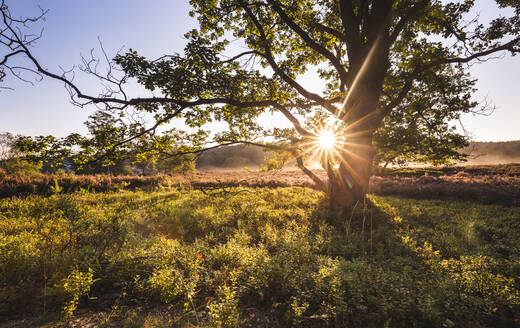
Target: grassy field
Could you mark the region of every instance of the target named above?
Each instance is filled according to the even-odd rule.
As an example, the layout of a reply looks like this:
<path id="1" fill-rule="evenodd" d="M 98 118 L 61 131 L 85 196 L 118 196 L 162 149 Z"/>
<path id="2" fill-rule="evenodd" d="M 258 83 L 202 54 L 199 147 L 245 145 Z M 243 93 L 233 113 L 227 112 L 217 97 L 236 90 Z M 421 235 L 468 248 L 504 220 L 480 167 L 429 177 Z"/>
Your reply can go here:
<path id="1" fill-rule="evenodd" d="M 70 326 L 75 327 L 276 327 L 511 327 L 520 325 L 520 208 L 507 200 L 491 198 L 462 201 L 448 195 L 447 184 L 466 184 L 499 190 L 514 190 L 517 182 L 501 185 L 495 176 L 477 183 L 464 173 L 449 177 L 393 177 L 394 191 L 402 190 L 400 197 L 374 195 L 350 217 L 336 218 L 339 224 L 331 227 L 322 193 L 303 187 L 252 188 L 244 186 L 196 190 L 186 182 L 180 186 L 158 184 L 154 190 L 114 190 L 100 193 L 85 189 L 65 194 L 59 185 L 50 194 L 0 199 L 0 323 L 0 327 Z M 441 186 L 445 192 L 424 191 L 419 184 Z M 411 189 L 400 184 L 415 186 L 416 197 L 410 198 Z M 387 194 L 391 188 L 387 186 L 378 193 Z"/>

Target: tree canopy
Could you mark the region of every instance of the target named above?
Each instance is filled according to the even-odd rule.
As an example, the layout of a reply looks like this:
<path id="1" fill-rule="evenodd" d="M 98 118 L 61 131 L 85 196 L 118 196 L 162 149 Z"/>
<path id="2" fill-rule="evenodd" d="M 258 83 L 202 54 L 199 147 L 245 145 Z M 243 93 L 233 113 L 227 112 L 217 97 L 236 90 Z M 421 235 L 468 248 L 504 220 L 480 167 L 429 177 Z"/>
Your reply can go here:
<path id="1" fill-rule="evenodd" d="M 6 52 L 0 58 L 0 79 L 8 73 L 18 74 L 9 63 L 13 56 L 26 56 L 32 63 L 33 73 L 63 81 L 76 105 L 101 104 L 108 110 L 123 113 L 128 107 L 153 115 L 154 124 L 136 128 L 130 140 L 146 134 L 159 134 L 157 127 L 174 122 L 176 127 L 163 133 L 185 140 L 179 152 L 198 152 L 209 145 L 234 143 L 257 144 L 293 156 L 300 168 L 332 195 L 342 195 L 338 201 L 350 206 L 365 194 L 373 160 L 392 160 L 405 157 L 442 163 L 452 158 L 461 158 L 455 150 L 466 144 L 466 139 L 453 130 L 453 123 L 464 113 L 482 110 L 474 99 L 475 81 L 468 73 L 468 64 L 489 59 L 492 55 L 507 52 L 514 55 L 520 51 L 520 0 L 495 0 L 501 14 L 487 23 L 480 21 L 475 11 L 476 1 L 400 0 L 191 0 L 191 15 L 198 20 L 200 27 L 185 34 L 188 41 L 183 53 L 148 59 L 131 49 L 108 60 L 108 69 L 104 74 L 97 70 L 97 59 L 84 60 L 82 70 L 99 78 L 107 88 L 100 96 L 88 95 L 70 79 L 70 73 L 57 74 L 45 69 L 30 50 L 36 37 L 24 34 L 16 27 L 39 19 L 15 19 L 2 0 L 3 26 L 0 30 L 0 40 Z M 291 129 L 264 129 L 258 118 L 265 112 L 278 112 L 293 124 Z M 324 168 L 328 171 L 329 182 L 321 181 L 305 165 L 305 157 L 314 152 L 322 152 Z M 158 96 L 132 98 L 125 91 L 124 84 L 133 79 Z M 323 89 L 310 91 L 302 82 L 303 74 L 315 69 Z M 317 142 L 321 131 L 334 131 L 336 140 L 333 149 L 323 149 Z M 227 122 L 228 129 L 215 133 L 207 128 L 207 123 L 215 121 Z"/>

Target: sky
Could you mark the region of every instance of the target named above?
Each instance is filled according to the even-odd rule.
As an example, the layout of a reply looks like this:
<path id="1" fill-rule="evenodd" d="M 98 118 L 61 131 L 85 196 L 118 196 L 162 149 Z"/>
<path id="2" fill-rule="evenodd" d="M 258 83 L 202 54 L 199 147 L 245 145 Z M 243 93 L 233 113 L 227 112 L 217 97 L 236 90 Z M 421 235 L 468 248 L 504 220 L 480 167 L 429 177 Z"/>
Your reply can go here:
<path id="1" fill-rule="evenodd" d="M 40 62 L 51 71 L 59 72 L 60 67 L 69 69 L 81 62 L 80 54 L 88 55 L 92 48 L 99 48 L 99 38 L 108 54 L 113 56 L 121 47 L 135 49 L 141 54 L 151 58 L 170 53 L 181 52 L 185 44 L 183 34 L 198 25 L 188 14 L 190 7 L 187 0 L 89 0 L 7 0 L 12 12 L 16 16 L 39 14 L 38 5 L 49 10 L 43 23 L 43 36 L 32 50 Z M 62 83 L 49 79 L 31 85 L 14 79 L 8 79 L 3 83 L 15 89 L 0 91 L 0 133 L 6 131 L 17 134 L 32 135 L 45 135 L 50 134 L 61 137 L 73 132 L 86 133 L 83 123 L 97 108 L 93 107 L 78 108 L 72 105 Z M 475 99 L 481 101 L 485 99 L 496 108 L 492 115 L 486 116 L 465 115 L 462 120 L 465 128 L 475 141 L 497 141 L 520 140 L 520 56 L 507 57 L 472 66 L 471 73 L 478 81 Z M 86 90 L 94 94 L 100 90 L 97 82 L 77 76 L 75 81 Z M 493 14 L 492 0 L 480 0 L 477 9 L 484 16 Z M 306 74 L 304 84 L 309 86 L 320 83 L 312 75 Z M 266 124 L 276 124 L 278 117 L 265 117 Z M 132 88 L 135 95 L 143 92 L 139 89 Z"/>

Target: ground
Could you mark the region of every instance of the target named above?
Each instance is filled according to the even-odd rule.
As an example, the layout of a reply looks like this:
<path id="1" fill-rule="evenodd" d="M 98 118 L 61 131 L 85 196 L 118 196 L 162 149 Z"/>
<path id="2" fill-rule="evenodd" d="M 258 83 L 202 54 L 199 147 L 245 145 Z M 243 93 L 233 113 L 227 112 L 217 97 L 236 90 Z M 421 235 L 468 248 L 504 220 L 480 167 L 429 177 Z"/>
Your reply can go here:
<path id="1" fill-rule="evenodd" d="M 32 187 L 33 192 L 0 199 L 0 327 L 196 327 L 324 327 L 511 327 L 520 325 L 520 217 L 518 176 L 513 172 L 476 173 L 469 170 L 446 173 L 434 171 L 406 172 L 388 177 L 374 177 L 367 202 L 352 215 L 331 220 L 323 194 L 308 187 L 237 185 L 244 183 L 215 184 L 166 182 L 132 188 L 130 183 L 96 190 L 83 188 L 66 192 L 65 177 L 56 177 L 53 192 Z"/>

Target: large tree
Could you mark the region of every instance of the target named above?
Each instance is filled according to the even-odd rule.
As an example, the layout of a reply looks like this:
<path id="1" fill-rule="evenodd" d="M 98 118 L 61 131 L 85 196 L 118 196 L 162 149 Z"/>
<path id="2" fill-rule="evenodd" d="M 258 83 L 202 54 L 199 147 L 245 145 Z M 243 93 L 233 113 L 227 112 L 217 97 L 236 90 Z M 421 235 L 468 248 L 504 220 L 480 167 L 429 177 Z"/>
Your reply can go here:
<path id="1" fill-rule="evenodd" d="M 7 73 L 19 73 L 9 63 L 16 56 L 25 56 L 32 62 L 34 73 L 63 81 L 77 105 L 102 104 L 112 110 L 123 110 L 132 107 L 139 111 L 152 113 L 155 120 L 151 127 L 139 129 L 138 134 L 154 133 L 158 126 L 177 118 L 183 120 L 183 126 L 220 144 L 241 143 L 261 144 L 277 151 L 290 154 L 302 170 L 327 192 L 334 207 L 348 210 L 366 194 L 375 154 L 373 137 L 378 136 L 379 144 L 391 144 L 398 134 L 416 135 L 403 141 L 413 143 L 409 148 L 428 153 L 439 149 L 446 154 L 446 144 L 460 144 L 449 124 L 463 113 L 476 110 L 478 105 L 472 100 L 475 81 L 468 76 L 467 65 L 502 52 L 520 52 L 520 0 L 496 0 L 496 6 L 505 13 L 484 25 L 474 13 L 475 1 L 390 0 L 191 0 L 192 14 L 200 22 L 200 28 L 185 34 L 189 40 L 183 55 L 175 54 L 153 59 L 144 58 L 133 50 L 115 57 L 105 75 L 98 72 L 95 58 L 84 60 L 83 71 L 101 79 L 109 88 L 99 96 L 88 95 L 70 80 L 66 72 L 57 74 L 46 69 L 30 51 L 34 38 L 16 27 L 34 21 L 15 19 L 2 0 L 3 25 L 0 29 L 0 41 L 7 51 L 0 59 L 0 79 Z M 257 119 L 264 112 L 279 112 L 287 118 L 294 128 L 265 130 Z M 322 181 L 305 167 L 305 159 L 314 149 L 321 153 L 321 162 L 328 174 L 328 181 Z M 131 98 L 124 91 L 123 84 L 132 78 L 161 96 Z M 301 76 L 311 69 L 317 70 L 322 87 L 316 90 L 306 88 Z M 210 120 L 228 122 L 229 129 L 216 134 L 200 132 Z M 182 152 L 199 152 L 206 144 L 198 141 Z M 335 141 L 331 144 L 328 135 L 333 131 Z M 244 46 L 246 51 L 231 53 Z M 414 149 L 413 142 L 422 144 Z"/>

